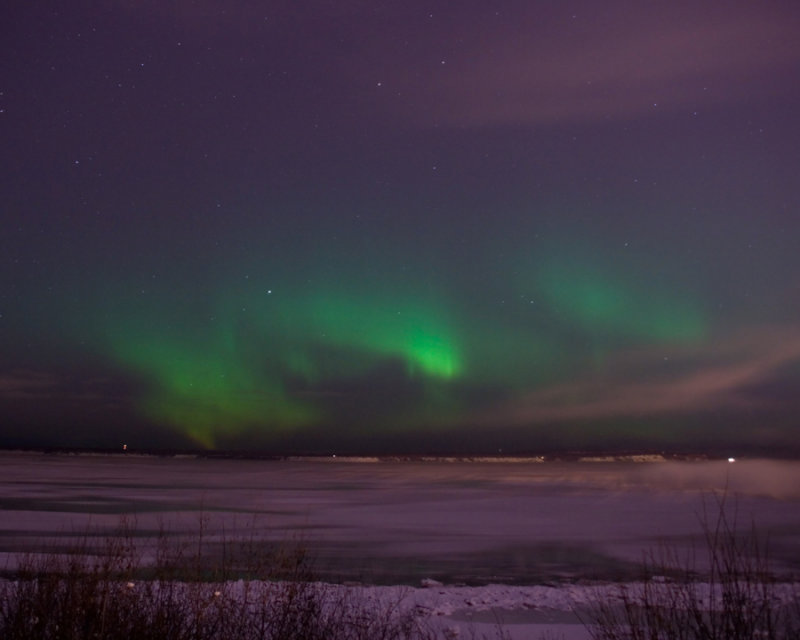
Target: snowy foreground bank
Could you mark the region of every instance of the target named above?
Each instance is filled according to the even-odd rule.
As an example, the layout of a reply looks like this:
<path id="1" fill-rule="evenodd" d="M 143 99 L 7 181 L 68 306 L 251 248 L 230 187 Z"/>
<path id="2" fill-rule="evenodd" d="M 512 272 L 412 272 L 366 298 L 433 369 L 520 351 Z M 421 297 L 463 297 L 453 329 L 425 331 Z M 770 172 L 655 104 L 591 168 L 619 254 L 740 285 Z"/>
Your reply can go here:
<path id="1" fill-rule="evenodd" d="M 416 618 L 436 632 L 438 638 L 532 639 L 545 638 L 571 640 L 583 640 L 591 637 L 588 630 L 578 617 L 596 598 L 613 597 L 617 590 L 615 584 L 593 587 L 569 585 L 563 587 L 491 585 L 475 587 L 441 585 L 429 580 L 426 587 L 414 588 L 399 586 L 332 586 L 333 592 L 347 590 L 358 599 L 377 608 L 397 603 L 404 610 L 413 610 Z"/>
<path id="2" fill-rule="evenodd" d="M 618 604 L 623 591 L 635 597 L 641 593 L 642 583 L 591 585 L 530 586 L 489 585 L 478 587 L 440 585 L 434 581 L 426 581 L 426 586 L 418 588 L 398 586 L 358 586 L 326 585 L 335 601 L 339 601 L 341 589 L 365 603 L 374 604 L 376 609 L 398 603 L 401 610 L 413 610 L 418 619 L 431 625 L 441 638 L 492 638 L 537 640 L 541 638 L 571 640 L 586 639 L 592 637 L 587 626 L 590 622 L 592 607 L 599 602 Z M 775 585 L 771 593 L 776 607 L 790 605 L 795 601 L 800 585 L 785 583 Z M 704 599 L 705 606 L 709 606 L 710 593 L 707 585 L 698 585 L 698 592 Z"/>
<path id="3" fill-rule="evenodd" d="M 299 606 L 301 612 L 317 611 L 312 615 L 349 623 L 355 620 L 377 620 L 376 629 L 383 631 L 392 626 L 380 621 L 413 620 L 413 627 L 424 631 L 408 635 L 392 633 L 385 637 L 449 640 L 467 638 L 478 640 L 591 640 L 594 631 L 600 604 L 621 612 L 626 600 L 642 603 L 645 589 L 649 589 L 649 600 L 668 607 L 673 600 L 669 594 L 676 584 L 657 578 L 651 582 L 586 585 L 567 584 L 555 586 L 516 586 L 493 584 L 477 587 L 444 585 L 432 580 L 424 580 L 422 587 L 329 584 L 246 581 L 242 580 L 219 583 L 209 583 L 116 581 L 101 589 L 108 603 L 122 604 L 122 610 L 137 617 L 152 618 L 150 611 L 164 611 L 163 602 L 179 603 L 177 609 L 201 616 L 218 606 L 235 616 L 260 618 L 262 611 L 276 605 L 283 616 L 290 606 Z M 800 583 L 772 583 L 769 587 L 769 609 L 774 612 L 785 610 L 797 617 Z M 720 585 L 696 584 L 689 588 L 704 611 L 720 610 L 726 606 Z M 0 581 L 2 593 L 32 594 L 22 582 Z M 300 605 L 286 605 L 289 592 L 299 599 Z M 82 589 L 56 579 L 70 593 Z M 795 636 L 778 633 L 764 638 L 786 638 Z M 27 616 L 35 618 L 38 612 L 30 609 Z M 9 612 L 6 600 L 3 606 L 4 616 Z M 76 603 L 86 603 L 79 595 Z M 54 591 L 46 589 L 52 598 Z"/>

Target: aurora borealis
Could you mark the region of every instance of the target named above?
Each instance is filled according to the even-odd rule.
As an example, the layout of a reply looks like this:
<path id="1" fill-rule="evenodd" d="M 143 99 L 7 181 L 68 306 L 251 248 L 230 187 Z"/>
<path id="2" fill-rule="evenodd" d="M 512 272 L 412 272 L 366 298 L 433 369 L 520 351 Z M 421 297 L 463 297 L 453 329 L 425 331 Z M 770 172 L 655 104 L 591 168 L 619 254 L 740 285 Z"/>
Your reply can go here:
<path id="1" fill-rule="evenodd" d="M 796 450 L 800 409 L 800 88 L 800 8 L 791 2 L 527 2 L 405 3 L 116 0 L 57 9 L 41 1 L 5 7 L 0 99 L 2 211 L 0 286 L 0 445 L 244 448 L 320 452 L 534 451 L 548 449 Z"/>

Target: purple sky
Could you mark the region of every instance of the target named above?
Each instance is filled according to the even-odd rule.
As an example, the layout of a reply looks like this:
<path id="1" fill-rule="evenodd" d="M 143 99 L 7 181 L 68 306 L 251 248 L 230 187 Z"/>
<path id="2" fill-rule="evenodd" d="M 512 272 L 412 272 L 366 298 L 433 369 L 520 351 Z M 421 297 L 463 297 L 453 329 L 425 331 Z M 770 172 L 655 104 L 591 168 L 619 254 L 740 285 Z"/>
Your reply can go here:
<path id="1" fill-rule="evenodd" d="M 795 2 L 404 2 L 178 2 L 14 2 L 0 12 L 4 31 L 0 99 L 2 224 L 0 258 L 0 445 L 112 446 L 132 440 L 146 446 L 268 448 L 278 450 L 534 450 L 545 448 L 759 449 L 784 454 L 797 441 L 800 286 L 800 150 L 800 8 Z"/>

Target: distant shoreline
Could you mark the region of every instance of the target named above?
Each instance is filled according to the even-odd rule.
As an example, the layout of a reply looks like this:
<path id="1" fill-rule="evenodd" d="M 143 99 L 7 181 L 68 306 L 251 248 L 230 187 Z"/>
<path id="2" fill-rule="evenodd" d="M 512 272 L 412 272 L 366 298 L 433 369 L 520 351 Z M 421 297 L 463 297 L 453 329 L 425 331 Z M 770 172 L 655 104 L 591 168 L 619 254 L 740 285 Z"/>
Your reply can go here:
<path id="1" fill-rule="evenodd" d="M 396 454 L 370 455 L 323 453 L 291 453 L 281 454 L 259 451 L 227 450 L 196 450 L 81 448 L 43 447 L 16 447 L 12 448 L 0 448 L 0 454 L 30 454 L 60 456 L 98 456 L 194 459 L 248 460 L 333 463 L 488 463 L 515 463 L 526 464 L 564 462 L 587 463 L 646 463 L 737 460 L 756 459 L 766 459 L 790 461 L 800 460 L 797 456 L 788 454 L 779 456 L 770 453 L 756 452 L 733 455 L 726 453 L 706 453 L 624 452 L 572 451 L 531 454 Z"/>

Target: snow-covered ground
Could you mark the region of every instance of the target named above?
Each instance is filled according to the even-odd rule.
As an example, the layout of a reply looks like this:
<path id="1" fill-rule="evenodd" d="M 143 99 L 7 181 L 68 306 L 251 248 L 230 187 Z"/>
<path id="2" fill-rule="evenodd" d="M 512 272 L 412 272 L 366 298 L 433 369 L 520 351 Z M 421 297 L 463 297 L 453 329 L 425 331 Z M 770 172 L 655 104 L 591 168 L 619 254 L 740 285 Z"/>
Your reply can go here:
<path id="1" fill-rule="evenodd" d="M 643 551 L 662 541 L 680 547 L 697 539 L 703 508 L 716 509 L 712 492 L 725 492 L 739 522 L 768 533 L 774 566 L 789 574 L 800 568 L 800 463 L 788 461 L 744 460 L 730 462 L 601 459 L 563 462 L 532 459 L 499 461 L 338 459 L 265 461 L 121 456 L 86 456 L 1 453 L 0 462 L 0 561 L 12 567 L 16 552 L 84 533 L 88 527 L 114 529 L 122 516 L 131 516 L 140 535 L 191 533 L 202 525 L 206 540 L 252 536 L 279 542 L 301 540 L 309 549 L 321 579 L 347 585 L 368 597 L 394 597 L 400 594 L 431 616 L 445 633 L 494 637 L 498 620 L 511 638 L 535 638 L 543 631 L 554 631 L 570 640 L 589 636 L 571 610 L 603 589 L 614 589 L 613 582 L 633 580 Z"/>
<path id="2" fill-rule="evenodd" d="M 405 607 L 413 607 L 423 621 L 439 631 L 442 638 L 469 638 L 499 640 L 536 640 L 543 636 L 551 639 L 582 640 L 590 638 L 589 632 L 575 612 L 593 601 L 595 597 L 613 596 L 614 585 L 588 587 L 572 585 L 552 586 L 516 586 L 492 584 L 478 587 L 458 587 L 428 583 L 425 587 L 412 588 L 392 586 L 349 587 L 356 591 L 359 598 L 381 602 L 399 602 Z"/>
<path id="3" fill-rule="evenodd" d="M 543 636 L 552 640 L 581 640 L 591 638 L 585 623 L 590 624 L 590 609 L 597 600 L 612 603 L 618 601 L 620 584 L 591 585 L 564 584 L 557 586 L 516 586 L 491 584 L 478 587 L 458 587 L 429 583 L 419 588 L 370 586 L 357 588 L 357 597 L 382 603 L 400 602 L 405 607 L 413 607 L 421 617 L 439 629 L 443 637 L 481 638 L 511 640 L 536 640 Z M 798 594 L 797 584 L 785 583 L 775 585 L 773 593 L 778 604 L 789 604 Z M 624 587 L 632 594 L 642 587 L 640 583 L 625 583 Z"/>

